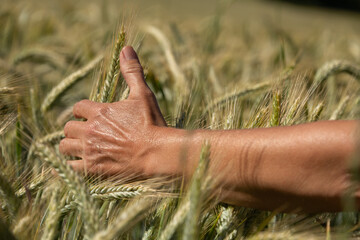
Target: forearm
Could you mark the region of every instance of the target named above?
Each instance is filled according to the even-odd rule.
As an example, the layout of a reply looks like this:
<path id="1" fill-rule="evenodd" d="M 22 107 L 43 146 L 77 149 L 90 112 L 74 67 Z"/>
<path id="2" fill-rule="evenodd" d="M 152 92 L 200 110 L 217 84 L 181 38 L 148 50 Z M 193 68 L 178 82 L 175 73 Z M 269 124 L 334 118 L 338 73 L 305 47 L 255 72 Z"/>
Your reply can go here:
<path id="1" fill-rule="evenodd" d="M 358 122 L 352 121 L 331 121 L 287 127 L 223 131 L 198 130 L 191 132 L 177 129 L 163 128 L 162 133 L 158 135 L 157 150 L 158 172 L 166 174 L 184 174 L 189 177 L 196 167 L 202 145 L 206 139 L 211 143 L 211 157 L 210 172 L 221 185 L 223 201 L 234 204 L 265 209 L 276 209 L 284 206 L 286 210 L 296 210 L 296 208 L 309 212 L 316 211 L 336 211 L 341 209 L 341 198 L 350 183 L 348 168 L 349 159 L 355 148 L 355 134 Z"/>

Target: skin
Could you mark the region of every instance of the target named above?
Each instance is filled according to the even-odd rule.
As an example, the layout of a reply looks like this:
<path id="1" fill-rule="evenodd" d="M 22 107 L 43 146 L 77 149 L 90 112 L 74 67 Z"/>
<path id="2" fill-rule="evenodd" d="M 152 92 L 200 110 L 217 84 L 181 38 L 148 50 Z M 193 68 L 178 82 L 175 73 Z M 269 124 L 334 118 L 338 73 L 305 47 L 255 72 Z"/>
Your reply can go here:
<path id="1" fill-rule="evenodd" d="M 154 95 L 146 84 L 141 66 L 135 51 L 129 46 L 123 49 L 120 55 L 120 63 L 121 71 L 130 89 L 129 99 L 113 103 L 98 103 L 87 100 L 80 101 L 73 107 L 74 117 L 86 119 L 86 121 L 69 121 L 64 128 L 66 138 L 61 141 L 59 148 L 61 153 L 82 158 L 67 162 L 77 171 L 112 176 L 120 174 L 148 178 L 159 176 L 183 176 L 188 180 L 196 168 L 202 145 L 206 140 L 211 144 L 210 165 L 210 172 L 220 185 L 217 189 L 221 201 L 241 206 L 290 212 L 301 212 L 342 211 L 342 197 L 352 185 L 350 169 L 350 160 L 356 149 L 356 141 L 357 121 L 325 121 L 294 126 L 245 130 L 199 130 L 191 131 L 167 127 Z M 359 190 L 355 189 L 356 206 L 360 206 Z"/>

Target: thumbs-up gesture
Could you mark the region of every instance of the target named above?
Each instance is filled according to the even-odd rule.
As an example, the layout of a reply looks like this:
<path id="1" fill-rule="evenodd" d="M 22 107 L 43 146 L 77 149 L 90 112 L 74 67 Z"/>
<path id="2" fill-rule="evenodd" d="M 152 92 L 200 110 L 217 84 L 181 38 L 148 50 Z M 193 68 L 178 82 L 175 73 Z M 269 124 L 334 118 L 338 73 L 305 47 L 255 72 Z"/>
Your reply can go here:
<path id="1" fill-rule="evenodd" d="M 130 93 L 128 99 L 119 102 L 109 103 L 98 103 L 87 100 L 83 100 L 75 104 L 73 109 L 73 113 L 76 118 L 83 118 L 87 121 L 70 121 L 64 126 L 65 138 L 60 143 L 59 149 L 62 154 L 81 158 L 81 160 L 73 160 L 67 162 L 72 166 L 74 170 L 82 172 L 85 171 L 92 174 L 99 174 L 111 176 L 124 173 L 131 174 L 138 176 L 147 175 L 147 158 L 152 150 L 151 147 L 155 141 L 156 129 L 167 126 L 161 113 L 154 95 L 147 85 L 144 79 L 143 69 L 135 52 L 132 47 L 128 46 L 123 48 L 120 55 L 120 68 L 124 78 L 130 89 Z"/>

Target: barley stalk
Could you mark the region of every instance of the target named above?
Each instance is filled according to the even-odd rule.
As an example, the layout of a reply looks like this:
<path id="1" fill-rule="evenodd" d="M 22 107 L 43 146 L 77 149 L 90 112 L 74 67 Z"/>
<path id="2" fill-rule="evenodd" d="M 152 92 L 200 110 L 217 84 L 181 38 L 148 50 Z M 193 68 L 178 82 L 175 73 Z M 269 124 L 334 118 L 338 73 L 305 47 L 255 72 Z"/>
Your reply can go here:
<path id="1" fill-rule="evenodd" d="M 344 114 L 346 108 L 349 102 L 350 98 L 349 96 L 345 96 L 340 102 L 336 109 L 335 110 L 331 115 L 330 120 L 337 120 L 341 118 Z"/>
<path id="2" fill-rule="evenodd" d="M 60 95 L 70 87 L 78 81 L 84 78 L 85 77 L 102 61 L 103 57 L 102 55 L 96 57 L 86 65 L 82 68 L 76 71 L 65 78 L 47 94 L 41 105 L 41 110 L 42 114 L 46 114 L 45 113 L 51 106 Z"/>

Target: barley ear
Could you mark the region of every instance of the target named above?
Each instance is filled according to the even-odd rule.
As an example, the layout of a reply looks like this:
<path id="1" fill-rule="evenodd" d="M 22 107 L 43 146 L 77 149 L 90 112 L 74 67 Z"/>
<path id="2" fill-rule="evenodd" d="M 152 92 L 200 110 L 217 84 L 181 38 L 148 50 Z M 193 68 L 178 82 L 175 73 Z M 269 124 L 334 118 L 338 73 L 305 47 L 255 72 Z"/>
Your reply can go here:
<path id="1" fill-rule="evenodd" d="M 43 160 L 52 166 L 67 184 L 69 186 L 70 190 L 76 197 L 78 201 L 78 206 L 84 222 L 85 230 L 85 238 L 90 239 L 100 228 L 98 220 L 98 216 L 99 216 L 97 207 L 94 201 L 90 196 L 87 188 L 80 177 L 79 177 L 65 161 L 65 160 L 56 154 L 51 148 L 44 144 L 36 150 L 36 154 Z"/>
<path id="2" fill-rule="evenodd" d="M 275 91 L 273 95 L 272 108 L 272 113 L 270 121 L 270 126 L 272 127 L 279 126 L 280 124 L 281 105 L 281 95 L 280 91 Z"/>
<path id="3" fill-rule="evenodd" d="M 57 98 L 65 91 L 74 84 L 85 77 L 96 67 L 98 63 L 102 61 L 103 57 L 101 54 L 100 56 L 98 56 L 82 68 L 71 74 L 65 78 L 47 94 L 42 103 L 41 108 L 41 113 L 44 115 L 46 111 L 50 108 Z"/>
<path id="4" fill-rule="evenodd" d="M 99 84 L 99 87 L 102 87 L 100 91 L 99 92 L 99 102 L 105 103 L 106 102 L 112 102 L 115 92 L 119 77 L 120 77 L 120 68 L 119 59 L 120 53 L 126 42 L 126 35 L 124 29 L 122 28 L 120 32 L 119 36 L 114 47 L 113 53 L 110 65 L 104 81 L 103 84 Z"/>
<path id="5" fill-rule="evenodd" d="M 320 103 L 316 106 L 312 112 L 309 117 L 309 121 L 311 122 L 318 121 L 322 112 L 324 108 L 324 103 L 320 102 L 322 103 Z"/>
<path id="6" fill-rule="evenodd" d="M 335 60 L 326 63 L 318 69 L 314 77 L 313 87 L 313 91 L 314 90 L 323 82 L 330 76 L 334 74 L 344 72 L 349 74 L 356 78 L 356 79 L 360 81 L 360 66 L 354 64 L 350 62 L 342 60 Z"/>
<path id="7" fill-rule="evenodd" d="M 117 237 L 122 233 L 128 229 L 139 220 L 143 217 L 145 212 L 150 213 L 155 209 L 154 204 L 156 200 L 155 198 L 141 198 L 143 199 L 136 200 L 131 203 L 124 209 L 122 211 L 118 217 L 114 220 L 112 224 L 109 224 L 107 229 L 99 232 L 94 236 L 93 240 L 111 240 Z"/>
<path id="8" fill-rule="evenodd" d="M 210 145 L 207 143 L 205 143 L 202 148 L 199 162 L 196 171 L 193 176 L 189 194 L 189 200 L 190 204 L 188 213 L 187 214 L 186 220 L 183 233 L 183 240 L 193 240 L 198 239 L 198 231 L 199 227 L 198 224 L 201 212 L 202 205 L 204 198 L 203 200 L 204 195 L 202 187 L 205 179 L 209 164 L 210 152 Z"/>

